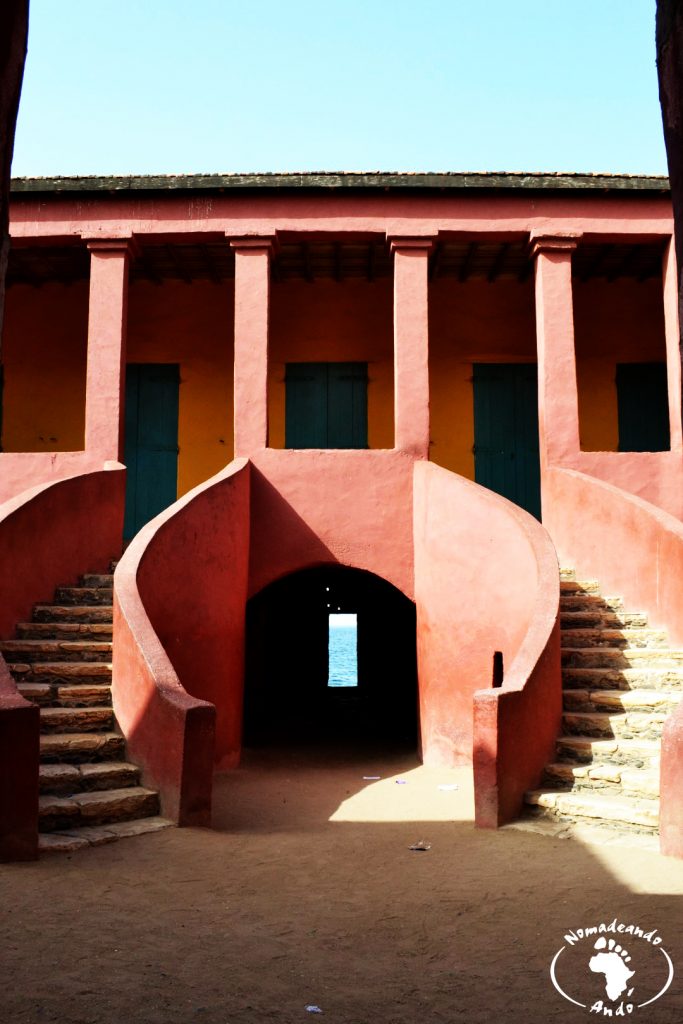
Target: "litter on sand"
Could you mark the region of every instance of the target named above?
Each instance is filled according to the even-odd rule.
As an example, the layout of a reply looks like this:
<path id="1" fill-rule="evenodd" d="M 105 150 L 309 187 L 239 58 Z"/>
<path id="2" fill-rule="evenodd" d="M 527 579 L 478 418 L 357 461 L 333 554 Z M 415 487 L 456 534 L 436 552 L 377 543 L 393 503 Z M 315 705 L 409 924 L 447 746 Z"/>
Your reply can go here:
<path id="1" fill-rule="evenodd" d="M 427 842 L 423 840 L 419 840 L 419 841 L 413 844 L 409 848 L 409 850 L 421 852 L 431 850 L 431 843 Z"/>
<path id="2" fill-rule="evenodd" d="M 322 1009 L 318 1006 L 314 1004 L 308 1004 L 305 1008 L 307 1012 L 312 1013 L 322 1014 L 323 1013 Z"/>
<path id="3" fill-rule="evenodd" d="M 453 791 L 458 790 L 458 784 L 440 784 L 437 788 L 441 791 Z"/>
<path id="4" fill-rule="evenodd" d="M 376 781 L 381 779 L 381 776 L 377 775 L 368 775 L 362 777 L 364 781 Z"/>
<path id="5" fill-rule="evenodd" d="M 398 779 L 394 781 L 396 781 L 396 784 L 402 785 L 407 784 L 407 780 L 403 779 Z"/>

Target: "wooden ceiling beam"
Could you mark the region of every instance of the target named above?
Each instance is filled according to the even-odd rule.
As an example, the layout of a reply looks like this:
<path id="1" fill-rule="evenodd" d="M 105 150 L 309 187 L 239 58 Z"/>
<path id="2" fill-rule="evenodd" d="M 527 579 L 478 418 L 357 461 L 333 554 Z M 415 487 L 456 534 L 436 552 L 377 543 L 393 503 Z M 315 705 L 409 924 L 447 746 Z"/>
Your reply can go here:
<path id="1" fill-rule="evenodd" d="M 462 264 L 458 276 L 459 283 L 467 282 L 478 247 L 477 242 L 472 241 L 469 245 L 468 249 Z"/>
<path id="2" fill-rule="evenodd" d="M 501 271 L 508 251 L 510 247 L 510 243 L 502 243 L 500 248 L 493 261 L 487 277 L 488 283 L 494 283 Z"/>
<path id="3" fill-rule="evenodd" d="M 614 244 L 608 244 L 600 247 L 597 254 L 588 266 L 584 270 L 583 274 L 580 275 L 580 280 L 584 283 L 591 277 L 597 276 L 597 273 L 614 248 Z"/>
<path id="4" fill-rule="evenodd" d="M 182 281 L 186 284 L 191 284 L 192 280 L 191 276 L 182 265 L 173 246 L 166 244 L 163 248 L 168 258 L 174 269 Z"/>
<path id="5" fill-rule="evenodd" d="M 213 283 L 219 285 L 222 283 L 222 279 L 219 273 L 214 259 L 209 248 L 204 245 L 200 245 L 199 250 L 202 260 L 212 282 Z"/>

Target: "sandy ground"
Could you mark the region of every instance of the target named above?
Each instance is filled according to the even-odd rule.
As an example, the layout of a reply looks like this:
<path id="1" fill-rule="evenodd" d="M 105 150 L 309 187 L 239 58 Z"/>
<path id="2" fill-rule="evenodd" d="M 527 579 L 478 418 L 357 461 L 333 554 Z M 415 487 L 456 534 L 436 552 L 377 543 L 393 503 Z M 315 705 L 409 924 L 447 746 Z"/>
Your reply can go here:
<path id="1" fill-rule="evenodd" d="M 470 772 L 420 768 L 413 757 L 273 751 L 250 755 L 241 769 L 216 780 L 215 830 L 172 830 L 27 864 L 0 867 L 1 943 L 0 1022 L 79 1024 L 218 1024 L 328 1020 L 342 1024 L 414 1024 L 418 1022 L 569 1022 L 603 1018 L 563 1000 L 551 985 L 548 968 L 568 929 L 615 919 L 657 929 L 679 972 L 663 998 L 629 1016 L 649 1023 L 683 1020 L 682 863 L 642 851 L 597 847 L 516 832 L 482 832 L 473 830 Z M 648 945 L 640 961 L 640 993 L 656 990 L 662 966 Z M 408 848 L 419 839 L 432 844 L 427 852 L 413 852 Z M 592 975 L 596 993 L 604 990 L 604 976 Z M 308 1004 L 322 1008 L 322 1017 L 305 1009 Z M 381 781 L 363 781 L 363 775 L 382 775 Z"/>

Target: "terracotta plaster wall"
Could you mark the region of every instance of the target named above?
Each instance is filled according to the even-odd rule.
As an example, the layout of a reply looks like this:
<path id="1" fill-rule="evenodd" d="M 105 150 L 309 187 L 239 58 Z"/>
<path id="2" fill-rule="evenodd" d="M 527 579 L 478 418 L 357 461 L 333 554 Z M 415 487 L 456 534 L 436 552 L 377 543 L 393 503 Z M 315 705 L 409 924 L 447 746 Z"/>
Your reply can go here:
<path id="1" fill-rule="evenodd" d="M 285 363 L 290 362 L 333 362 L 355 361 L 368 363 L 368 442 L 370 448 L 393 448 L 393 283 L 391 278 L 382 278 L 372 282 L 362 279 L 333 280 L 321 279 L 311 283 L 298 280 L 271 283 L 271 299 L 269 352 L 269 445 L 274 448 L 285 448 Z"/>
<path id="2" fill-rule="evenodd" d="M 604 278 L 583 282 L 573 278 L 573 297 L 581 446 L 583 451 L 618 451 L 617 395 L 615 381 L 617 362 L 666 362 L 662 282 L 660 278 L 639 282 L 634 279 L 609 282 Z"/>
<path id="3" fill-rule="evenodd" d="M 536 347 L 533 282 L 500 281 L 493 283 L 475 279 L 462 283 L 456 278 L 444 277 L 429 283 L 430 390 L 431 430 L 430 460 L 469 479 L 474 479 L 474 414 L 472 376 L 474 362 L 536 362 Z"/>
<path id="4" fill-rule="evenodd" d="M 223 468 L 233 458 L 233 343 L 234 289 L 231 281 L 218 285 L 208 281 L 196 281 L 191 284 L 175 281 L 167 281 L 158 286 L 144 281 L 133 281 L 129 293 L 127 361 L 146 363 L 180 363 L 178 496 L 182 495 Z"/>
<path id="5" fill-rule="evenodd" d="M 503 652 L 504 682 L 521 689 L 543 651 L 556 621 L 559 590 L 556 558 L 546 534 L 526 513 L 489 491 L 431 464 L 415 465 L 414 527 L 418 665 L 423 756 L 426 763 L 448 766 L 473 762 L 473 699 L 476 691 L 492 687 L 494 651 Z M 546 678 L 551 684 L 539 699 L 538 720 L 545 723 L 546 737 L 539 731 L 539 747 L 544 751 L 556 728 L 560 709 L 559 655 L 554 674 Z M 549 617 L 546 632 L 526 651 L 524 669 L 513 666 L 537 615 Z M 497 746 L 497 723 L 490 728 Z"/>
<path id="6" fill-rule="evenodd" d="M 70 285 L 46 284 L 39 289 L 25 285 L 14 285 L 7 290 L 1 358 L 4 376 L 2 428 L 2 450 L 6 452 L 50 452 L 83 450 L 84 444 L 88 301 L 88 281 L 79 281 Z"/>

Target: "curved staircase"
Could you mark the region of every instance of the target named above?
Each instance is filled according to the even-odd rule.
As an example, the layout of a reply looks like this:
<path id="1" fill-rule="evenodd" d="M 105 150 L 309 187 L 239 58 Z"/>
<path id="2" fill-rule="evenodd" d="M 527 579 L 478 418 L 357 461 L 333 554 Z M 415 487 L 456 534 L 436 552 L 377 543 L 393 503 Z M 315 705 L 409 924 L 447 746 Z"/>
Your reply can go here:
<path id="1" fill-rule="evenodd" d="M 54 603 L 35 606 L 32 621 L 18 624 L 14 640 L 0 642 L 1 651 L 23 697 L 39 705 L 41 726 L 40 751 L 39 847 L 41 851 L 70 851 L 168 827 L 171 822 L 159 817 L 159 794 L 141 785 L 139 769 L 126 760 L 125 741 L 118 729 L 111 703 L 112 599 L 112 575 L 84 575 L 77 586 L 58 587 Z"/>
<path id="2" fill-rule="evenodd" d="M 577 581 L 572 571 L 563 570 L 561 584 L 561 619 L 563 702 L 564 707 L 562 735 L 558 736 L 555 760 L 546 767 L 540 788 L 526 794 L 526 820 L 514 825 L 563 837 L 574 836 L 596 842 L 623 842 L 658 849 L 659 810 L 659 759 L 662 728 L 665 720 L 683 697 L 683 652 L 668 648 L 666 632 L 649 628 L 645 615 L 624 610 L 620 598 L 602 597 L 597 581 Z"/>

